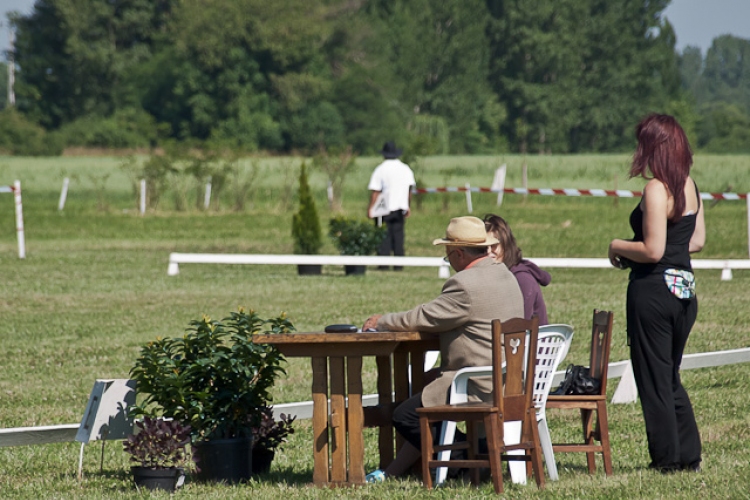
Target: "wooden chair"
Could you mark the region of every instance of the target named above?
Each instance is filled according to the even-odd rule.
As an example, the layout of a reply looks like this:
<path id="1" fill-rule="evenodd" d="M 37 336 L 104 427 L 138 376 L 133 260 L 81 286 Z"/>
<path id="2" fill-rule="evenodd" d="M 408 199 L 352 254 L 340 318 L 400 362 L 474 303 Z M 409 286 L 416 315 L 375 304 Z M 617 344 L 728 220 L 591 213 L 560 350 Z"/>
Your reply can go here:
<path id="1" fill-rule="evenodd" d="M 495 491 L 500 494 L 503 490 L 501 460 L 519 460 L 530 461 L 538 487 L 544 488 L 542 455 L 533 396 L 534 372 L 525 368 L 536 366 L 538 327 L 538 317 L 528 320 L 514 318 L 502 323 L 498 320 L 492 320 L 493 402 L 451 404 L 417 409 L 419 415 L 422 440 L 422 468 L 423 482 L 429 490 L 433 487 L 430 468 L 449 466 L 472 469 L 471 480 L 476 486 L 479 482 L 479 468 L 490 468 Z M 460 443 L 435 446 L 433 433 L 437 424 L 444 421 L 467 422 L 467 441 Z M 511 445 L 504 445 L 503 427 L 505 421 L 523 421 L 520 443 Z M 467 449 L 468 458 L 460 460 L 439 460 L 434 458 L 436 449 Z M 478 453 L 478 423 L 484 424 L 488 449 L 487 455 Z M 524 455 L 506 455 L 510 450 L 525 450 Z M 505 357 L 505 373 L 503 376 L 503 353 Z"/>
<path id="2" fill-rule="evenodd" d="M 583 443 L 552 444 L 554 452 L 587 452 L 587 458 L 589 473 L 593 474 L 596 470 L 595 453 L 602 453 L 605 474 L 609 476 L 613 474 L 609 434 L 606 400 L 607 379 L 613 323 L 613 312 L 594 310 L 591 342 L 590 363 L 590 375 L 601 380 L 601 388 L 599 394 L 593 395 L 549 395 L 546 404 L 546 408 L 565 409 L 578 409 L 581 415 L 583 435 Z M 596 420 L 594 423 L 594 412 L 596 412 Z"/>

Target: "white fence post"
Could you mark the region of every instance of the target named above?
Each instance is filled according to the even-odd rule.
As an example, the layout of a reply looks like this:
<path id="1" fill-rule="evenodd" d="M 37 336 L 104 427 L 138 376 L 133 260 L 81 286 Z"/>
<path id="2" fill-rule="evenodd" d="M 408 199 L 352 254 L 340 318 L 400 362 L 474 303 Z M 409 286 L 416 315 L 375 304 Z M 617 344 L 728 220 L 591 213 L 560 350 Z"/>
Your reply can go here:
<path id="1" fill-rule="evenodd" d="M 467 210 L 470 215 L 473 211 L 472 198 L 471 192 L 471 188 L 469 183 L 465 183 L 466 192 L 466 196 Z"/>
<path id="2" fill-rule="evenodd" d="M 211 196 L 212 184 L 212 178 L 213 177 L 209 176 L 205 189 L 204 202 L 204 209 L 207 211 L 210 205 Z"/>
<path id="3" fill-rule="evenodd" d="M 58 211 L 62 211 L 64 207 L 66 200 L 69 184 L 69 178 L 65 177 L 63 181 L 58 207 Z"/>
<path id="4" fill-rule="evenodd" d="M 25 258 L 25 243 L 23 219 L 21 188 L 21 184 L 19 180 L 14 181 L 14 195 L 15 201 L 16 223 L 19 256 L 20 260 Z"/>
<path id="5" fill-rule="evenodd" d="M 143 179 L 140 182 L 140 214 L 144 216 L 146 209 L 146 181 L 147 180 Z"/>
<path id="6" fill-rule="evenodd" d="M 504 187 L 506 175 L 507 168 L 506 164 L 502 164 L 495 172 L 494 178 L 491 186 L 491 190 L 498 192 L 497 199 L 497 207 L 501 206 L 503 199 L 504 191 Z"/>

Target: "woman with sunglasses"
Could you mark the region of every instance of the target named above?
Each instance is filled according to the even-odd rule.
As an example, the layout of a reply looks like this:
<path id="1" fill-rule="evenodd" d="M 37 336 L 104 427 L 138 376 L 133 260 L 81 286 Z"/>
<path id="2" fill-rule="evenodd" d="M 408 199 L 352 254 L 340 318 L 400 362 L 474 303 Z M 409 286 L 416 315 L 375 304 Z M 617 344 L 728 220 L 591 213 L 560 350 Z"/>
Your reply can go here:
<path id="1" fill-rule="evenodd" d="M 524 303 L 524 313 L 525 319 L 530 319 L 535 313 L 539 318 L 539 326 L 549 324 L 546 307 L 540 286 L 546 286 L 552 281 L 549 273 L 541 269 L 531 261 L 523 259 L 521 250 L 518 246 L 509 225 L 502 217 L 490 213 L 484 217 L 485 228 L 488 234 L 498 239 L 499 243 L 489 247 L 489 252 L 496 262 L 502 262 L 515 276 L 523 295 Z"/>

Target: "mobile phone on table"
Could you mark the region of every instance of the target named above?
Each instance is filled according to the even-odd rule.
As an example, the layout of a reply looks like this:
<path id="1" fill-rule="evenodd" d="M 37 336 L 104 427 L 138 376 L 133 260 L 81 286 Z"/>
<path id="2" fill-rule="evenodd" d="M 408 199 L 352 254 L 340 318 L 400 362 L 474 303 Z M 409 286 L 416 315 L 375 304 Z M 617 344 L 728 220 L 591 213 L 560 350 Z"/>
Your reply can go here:
<path id="1" fill-rule="evenodd" d="M 332 324 L 334 325 L 329 325 L 325 327 L 324 331 L 327 333 L 354 333 L 358 332 L 358 328 L 356 325 L 348 324 Z"/>

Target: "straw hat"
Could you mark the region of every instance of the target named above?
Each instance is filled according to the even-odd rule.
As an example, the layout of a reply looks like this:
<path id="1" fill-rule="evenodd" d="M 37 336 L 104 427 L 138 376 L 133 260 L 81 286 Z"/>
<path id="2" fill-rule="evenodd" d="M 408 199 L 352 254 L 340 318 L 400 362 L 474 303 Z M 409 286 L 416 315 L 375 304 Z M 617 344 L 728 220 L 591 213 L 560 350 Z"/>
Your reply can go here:
<path id="1" fill-rule="evenodd" d="M 452 218 L 446 230 L 446 238 L 436 239 L 433 241 L 433 245 L 463 246 L 469 247 L 484 247 L 493 245 L 500 242 L 495 237 L 487 234 L 484 223 L 481 219 L 471 216 Z"/>

